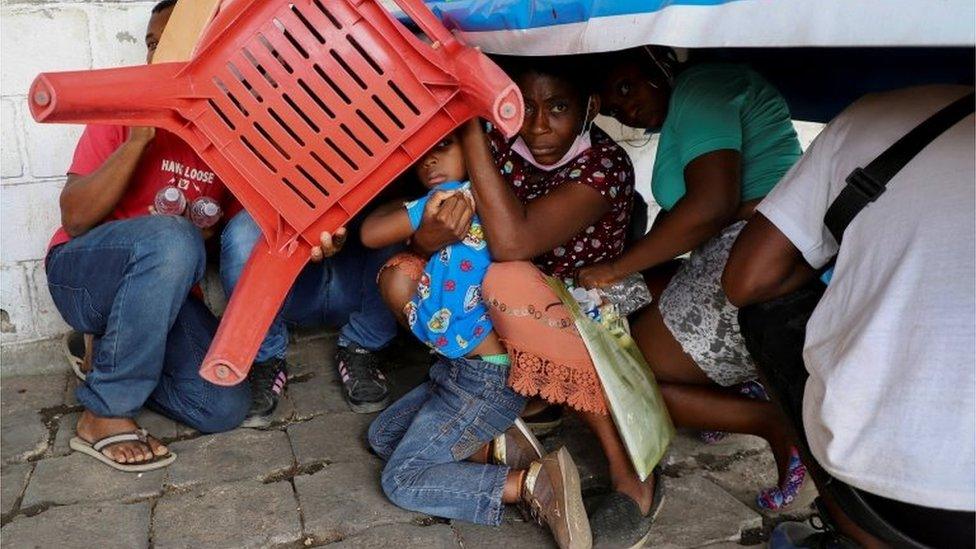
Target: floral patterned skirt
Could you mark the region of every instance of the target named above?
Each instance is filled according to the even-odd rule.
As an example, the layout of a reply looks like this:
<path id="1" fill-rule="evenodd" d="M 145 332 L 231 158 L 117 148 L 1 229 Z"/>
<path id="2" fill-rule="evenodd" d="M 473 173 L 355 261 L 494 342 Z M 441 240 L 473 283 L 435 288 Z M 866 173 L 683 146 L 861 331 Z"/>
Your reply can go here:
<path id="1" fill-rule="evenodd" d="M 740 221 L 727 227 L 719 234 L 692 251 L 688 260 L 683 263 L 662 293 L 658 304 L 664 323 L 683 349 L 711 380 L 722 386 L 730 386 L 756 379 L 758 374 L 754 363 L 746 348 L 738 323 L 738 309 L 730 303 L 721 285 L 721 279 L 731 248 L 746 222 Z"/>

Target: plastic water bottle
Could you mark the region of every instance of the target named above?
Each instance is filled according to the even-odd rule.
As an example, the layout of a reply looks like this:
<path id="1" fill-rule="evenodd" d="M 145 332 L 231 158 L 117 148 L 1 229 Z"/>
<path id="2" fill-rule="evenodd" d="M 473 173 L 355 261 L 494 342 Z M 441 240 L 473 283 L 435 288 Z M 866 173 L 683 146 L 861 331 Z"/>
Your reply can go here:
<path id="1" fill-rule="evenodd" d="M 190 207 L 190 218 L 193 224 L 199 228 L 204 229 L 212 226 L 218 222 L 222 215 L 222 209 L 218 203 L 212 198 L 207 196 L 201 196 L 193 201 Z"/>
<path id="2" fill-rule="evenodd" d="M 156 213 L 162 215 L 182 215 L 186 208 L 186 199 L 182 191 L 174 186 L 168 186 L 159 190 L 154 199 L 154 208 Z"/>

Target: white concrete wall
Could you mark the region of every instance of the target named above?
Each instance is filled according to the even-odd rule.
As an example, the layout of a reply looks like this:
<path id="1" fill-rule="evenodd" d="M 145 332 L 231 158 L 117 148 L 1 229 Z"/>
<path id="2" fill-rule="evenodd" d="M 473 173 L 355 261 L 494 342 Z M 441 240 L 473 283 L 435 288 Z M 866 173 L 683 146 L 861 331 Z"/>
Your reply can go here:
<path id="1" fill-rule="evenodd" d="M 117 0 L 54 2 L 4 0 L 0 13 L 0 137 L 0 298 L 0 345 L 8 358 L 12 349 L 57 336 L 68 329 L 55 309 L 48 292 L 42 263 L 48 241 L 59 223 L 58 197 L 81 127 L 66 125 L 39 125 L 32 121 L 26 102 L 26 93 L 34 77 L 44 71 L 90 69 L 142 63 L 145 55 L 144 36 L 153 2 Z"/>
<path id="2" fill-rule="evenodd" d="M 58 198 L 81 126 L 35 124 L 30 116 L 25 95 L 34 77 L 40 72 L 112 67 L 142 63 L 145 55 L 144 34 L 153 2 L 120 0 L 85 0 L 44 2 L 23 0 L 4 0 L 0 13 L 0 124 L 0 259 L 0 340 L 5 372 L 30 355 L 35 344 L 59 336 L 68 329 L 54 307 L 48 292 L 42 263 L 48 240 L 59 223 Z M 600 124 L 613 136 L 622 140 L 634 158 L 639 191 L 650 201 L 650 172 L 657 140 L 610 120 L 600 120 Z M 818 125 L 803 133 L 806 142 L 820 129 Z M 651 219 L 656 212 L 656 206 L 652 205 Z"/>

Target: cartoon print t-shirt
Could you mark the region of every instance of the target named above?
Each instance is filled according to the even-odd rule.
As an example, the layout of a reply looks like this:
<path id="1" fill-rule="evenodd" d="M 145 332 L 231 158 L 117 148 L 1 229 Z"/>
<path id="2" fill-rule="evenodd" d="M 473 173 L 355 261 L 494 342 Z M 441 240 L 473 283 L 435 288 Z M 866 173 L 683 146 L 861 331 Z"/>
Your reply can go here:
<path id="1" fill-rule="evenodd" d="M 154 137 L 142 155 L 124 195 L 103 222 L 132 218 L 148 214 L 157 192 L 170 184 L 182 190 L 188 203 L 201 196 L 211 197 L 220 204 L 224 212 L 224 219 L 229 219 L 242 208 L 220 179 L 189 146 L 174 134 L 157 128 Z M 76 147 L 72 163 L 67 173 L 84 176 L 95 172 L 128 138 L 129 128 L 115 125 L 88 125 Z M 71 239 L 60 227 L 49 242 L 49 249 Z"/>
<path id="2" fill-rule="evenodd" d="M 493 329 L 482 296 L 482 281 L 492 261 L 482 226 L 478 217 L 474 215 L 467 235 L 463 240 L 443 248 L 428 261 L 414 297 L 407 305 L 407 319 L 412 332 L 422 341 L 447 358 L 458 358 L 471 353 Z M 427 196 L 405 204 L 412 227 L 415 231 L 420 225 L 425 206 L 433 191 L 468 190 L 470 182 L 450 182 L 436 186 Z"/>

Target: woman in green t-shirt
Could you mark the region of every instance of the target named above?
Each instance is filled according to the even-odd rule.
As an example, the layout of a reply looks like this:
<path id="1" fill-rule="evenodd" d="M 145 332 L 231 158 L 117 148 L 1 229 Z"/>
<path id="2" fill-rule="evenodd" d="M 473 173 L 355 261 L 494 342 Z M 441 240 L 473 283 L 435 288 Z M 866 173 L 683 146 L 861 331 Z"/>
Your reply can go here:
<path id="1" fill-rule="evenodd" d="M 779 485 L 760 492 L 757 504 L 767 509 L 782 509 L 797 501 L 807 475 L 774 404 L 745 395 L 757 392 L 757 371 L 738 328 L 737 311 L 722 291 L 721 276 L 733 242 L 758 203 L 802 155 L 786 103 L 776 89 L 748 67 L 730 64 L 699 64 L 679 70 L 671 49 L 647 47 L 601 56 L 598 66 L 607 71 L 601 90 L 602 112 L 629 126 L 661 132 L 651 184 L 654 197 L 662 209 L 649 232 L 616 259 L 581 269 L 578 281 L 586 287 L 605 286 L 629 275 L 644 272 L 657 304 L 647 309 L 633 322 L 634 335 L 657 378 L 675 424 L 683 427 L 754 434 L 769 440 L 779 468 Z M 690 251 L 690 258 L 680 263 L 672 260 Z"/>

